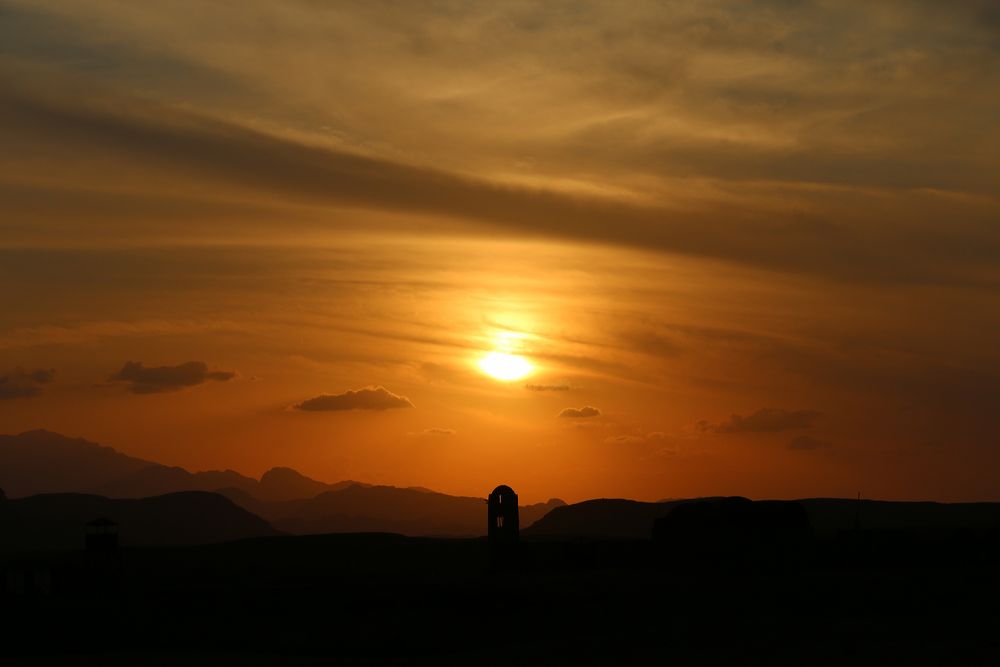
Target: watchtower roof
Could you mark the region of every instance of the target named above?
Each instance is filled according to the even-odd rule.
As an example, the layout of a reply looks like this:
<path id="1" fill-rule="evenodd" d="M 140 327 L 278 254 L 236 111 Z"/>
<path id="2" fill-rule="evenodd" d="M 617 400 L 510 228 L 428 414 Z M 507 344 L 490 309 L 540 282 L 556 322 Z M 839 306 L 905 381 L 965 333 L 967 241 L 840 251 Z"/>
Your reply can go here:
<path id="1" fill-rule="evenodd" d="M 100 517 L 90 521 L 86 523 L 87 526 L 100 527 L 107 527 L 118 526 L 117 522 L 114 521 L 105 517 Z"/>

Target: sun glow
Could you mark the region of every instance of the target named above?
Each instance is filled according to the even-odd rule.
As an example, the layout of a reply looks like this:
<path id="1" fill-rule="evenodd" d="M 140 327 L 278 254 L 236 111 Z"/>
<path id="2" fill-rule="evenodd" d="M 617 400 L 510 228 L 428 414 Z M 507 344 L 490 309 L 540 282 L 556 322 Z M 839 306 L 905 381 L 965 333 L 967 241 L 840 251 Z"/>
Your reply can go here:
<path id="1" fill-rule="evenodd" d="M 532 365 L 522 356 L 500 352 L 491 352 L 479 361 L 480 368 L 489 376 L 502 381 L 512 381 L 520 379 L 528 375 L 533 369 Z"/>

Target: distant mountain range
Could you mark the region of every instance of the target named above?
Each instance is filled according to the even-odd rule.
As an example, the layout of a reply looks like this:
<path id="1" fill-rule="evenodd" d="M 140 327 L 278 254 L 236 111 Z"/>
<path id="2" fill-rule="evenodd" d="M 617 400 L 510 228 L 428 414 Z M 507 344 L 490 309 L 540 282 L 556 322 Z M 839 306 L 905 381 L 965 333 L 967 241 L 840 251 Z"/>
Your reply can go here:
<path id="1" fill-rule="evenodd" d="M 486 533 L 485 498 L 449 496 L 420 487 L 401 488 L 371 485 L 349 480 L 330 484 L 314 480 L 288 467 L 274 467 L 257 480 L 230 470 L 192 473 L 184 469 L 135 458 L 86 440 L 69 438 L 53 432 L 39 430 L 0 436 L 0 487 L 10 499 L 41 494 L 90 494 L 82 497 L 141 498 L 196 491 L 215 492 L 281 530 L 299 534 L 329 532 L 395 532 L 409 535 L 474 536 Z M 546 502 L 520 508 L 521 524 L 526 527 L 563 502 L 555 499 Z"/>
<path id="2" fill-rule="evenodd" d="M 326 483 L 311 479 L 290 468 L 273 468 L 257 480 L 231 470 L 194 473 L 121 454 L 110 448 L 46 431 L 32 431 L 0 438 L 0 544 L 79 544 L 83 522 L 104 515 L 121 523 L 123 544 L 184 544 L 280 533 L 385 532 L 416 536 L 480 536 L 486 533 L 486 498 L 450 496 L 420 487 L 400 488 L 349 481 Z M 925 536 L 983 533 L 1000 527 L 1000 503 L 954 503 L 863 501 L 836 499 L 805 499 L 800 501 L 817 537 L 830 537 L 855 528 L 878 531 L 904 531 Z M 667 500 L 653 503 L 619 499 L 596 499 L 570 505 L 556 499 L 519 508 L 524 537 L 647 539 L 656 520 L 687 500 Z"/>
<path id="3" fill-rule="evenodd" d="M 0 435 L 0 487 L 12 498 L 38 494 L 71 492 L 95 494 L 115 498 L 139 498 L 181 491 L 212 491 L 223 488 L 239 489 L 261 500 L 280 501 L 311 497 L 327 491 L 335 491 L 359 482 L 350 481 L 328 484 L 311 479 L 290 468 L 274 467 L 257 480 L 231 470 L 193 473 L 179 467 L 171 467 L 121 454 L 113 449 L 82 439 L 75 439 L 45 430 L 35 430 L 16 435 Z"/>

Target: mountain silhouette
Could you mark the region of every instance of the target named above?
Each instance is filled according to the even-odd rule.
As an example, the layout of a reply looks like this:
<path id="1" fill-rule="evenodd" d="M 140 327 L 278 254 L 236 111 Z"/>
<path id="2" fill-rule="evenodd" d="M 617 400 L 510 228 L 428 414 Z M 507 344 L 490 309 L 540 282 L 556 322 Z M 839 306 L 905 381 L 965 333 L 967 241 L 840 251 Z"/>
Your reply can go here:
<path id="1" fill-rule="evenodd" d="M 231 470 L 195 472 L 121 454 L 113 449 L 80 438 L 74 439 L 50 431 L 36 430 L 14 435 L 0 435 L 0 488 L 4 488 L 11 497 L 21 497 L 45 493 L 87 493 L 116 498 L 138 498 L 183 491 L 215 491 L 219 489 L 239 489 L 254 497 L 266 500 L 288 500 L 311 497 L 326 491 L 336 490 L 357 482 L 324 483 L 309 478 L 289 468 L 273 468 L 257 480 Z"/>
<path id="2" fill-rule="evenodd" d="M 66 493 L 90 494 L 107 498 L 144 498 L 180 492 L 204 491 L 217 493 L 282 530 L 299 534 L 331 532 L 394 532 L 407 535 L 478 536 L 486 533 L 485 499 L 451 496 L 420 487 L 401 488 L 371 485 L 351 480 L 330 483 L 314 480 L 289 467 L 274 467 L 257 480 L 231 470 L 194 472 L 128 456 L 92 442 L 41 430 L 0 437 L 0 486 L 15 498 L 39 494 Z M 528 526 L 554 508 L 565 504 L 556 499 L 520 508 L 522 526 Z"/>
<path id="3" fill-rule="evenodd" d="M 925 538 L 947 538 L 961 532 L 977 535 L 985 535 L 1000 524 L 1000 503 L 992 502 L 966 503 L 951 503 L 900 501 L 891 501 L 813 498 L 799 501 L 805 509 L 818 537 L 830 537 L 842 532 L 857 529 L 883 531 L 906 531 Z"/>
<path id="4" fill-rule="evenodd" d="M 157 464 L 152 464 L 136 472 L 100 485 L 91 491 L 103 496 L 121 498 L 130 498 L 164 494 L 181 491 L 213 491 L 220 488 L 233 487 L 247 489 L 251 494 L 258 485 L 258 481 L 230 470 L 222 471 L 208 471 L 192 473 L 180 467 L 170 467 Z"/>
<path id="5" fill-rule="evenodd" d="M 314 497 L 325 492 L 338 490 L 361 483 L 349 480 L 330 484 L 312 479 L 291 468 L 285 467 L 276 467 L 265 472 L 256 486 L 248 491 L 260 500 L 273 501 L 289 500 Z"/>
<path id="6" fill-rule="evenodd" d="M 35 430 L 15 435 L 0 435 L 0 485 L 11 498 L 47 493 L 74 491 L 94 491 L 104 485 L 135 474 L 155 464 L 119 453 L 113 449 L 80 439 L 69 438 L 46 430 Z"/>
<path id="7" fill-rule="evenodd" d="M 1000 524 L 1000 503 L 948 503 L 864 500 L 860 502 L 855 499 L 803 499 L 797 501 L 805 512 L 817 538 L 830 538 L 855 529 L 905 531 L 921 537 L 934 538 L 949 537 L 963 531 L 983 536 Z M 627 539 L 645 539 L 650 537 L 654 522 L 681 504 L 701 501 L 720 500 L 716 497 L 651 503 L 614 499 L 597 499 L 555 508 L 521 533 L 528 536 L 577 537 Z"/>
<path id="8" fill-rule="evenodd" d="M 120 542 L 122 546 L 175 546 L 222 542 L 251 537 L 272 536 L 282 534 L 262 519 L 239 507 L 219 494 L 197 491 L 176 493 L 140 499 L 111 499 L 95 495 L 69 493 L 37 495 L 18 499 L 7 499 L 0 512 L 0 550 L 82 549 L 85 523 L 99 517 L 107 517 L 119 525 Z"/>
<path id="9" fill-rule="evenodd" d="M 423 489 L 365 485 L 356 483 L 306 499 L 280 502 L 264 502 L 238 489 L 222 489 L 221 493 L 285 531 L 298 534 L 337 532 L 391 532 L 407 535 L 472 536 L 483 535 L 486 531 L 484 498 L 452 496 Z M 552 499 L 544 503 L 522 506 L 520 510 L 523 525 L 530 525 L 553 509 L 564 505 L 562 500 Z"/>
<path id="10" fill-rule="evenodd" d="M 814 533 L 805 510 L 798 501 L 752 501 L 740 496 L 678 503 L 653 523 L 652 538 L 665 559 L 690 567 L 712 567 L 720 565 L 753 564 L 785 568 L 793 566 L 807 554 L 812 545 Z"/>
<path id="11" fill-rule="evenodd" d="M 522 530 L 522 535 L 531 536 L 636 539 L 649 537 L 653 522 L 681 501 L 654 503 L 620 499 L 596 499 L 554 508 L 528 528 Z"/>

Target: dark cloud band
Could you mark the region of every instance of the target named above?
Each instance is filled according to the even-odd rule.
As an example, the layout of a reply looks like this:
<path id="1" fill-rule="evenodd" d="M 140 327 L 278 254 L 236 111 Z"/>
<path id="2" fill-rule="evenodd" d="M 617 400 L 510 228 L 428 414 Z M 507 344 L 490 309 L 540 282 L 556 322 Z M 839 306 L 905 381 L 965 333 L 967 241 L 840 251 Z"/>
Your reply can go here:
<path id="1" fill-rule="evenodd" d="M 812 410 L 795 410 L 791 411 L 782 409 L 763 408 L 747 416 L 733 414 L 730 418 L 718 423 L 700 422 L 699 426 L 702 431 L 708 431 L 718 433 L 766 433 L 811 427 L 820 413 Z"/>
<path id="2" fill-rule="evenodd" d="M 41 385 L 49 383 L 53 380 L 55 371 L 51 369 L 37 369 L 29 372 L 19 366 L 4 375 L 0 376 L 0 400 L 31 397 L 39 394 L 41 390 Z"/>
<path id="3" fill-rule="evenodd" d="M 127 383 L 131 392 L 138 394 L 147 394 L 174 391 L 212 381 L 227 381 L 236 376 L 234 371 L 211 371 L 205 362 L 191 361 L 173 366 L 145 367 L 142 362 L 127 361 L 119 371 L 108 378 L 108 382 L 120 382 Z"/>

